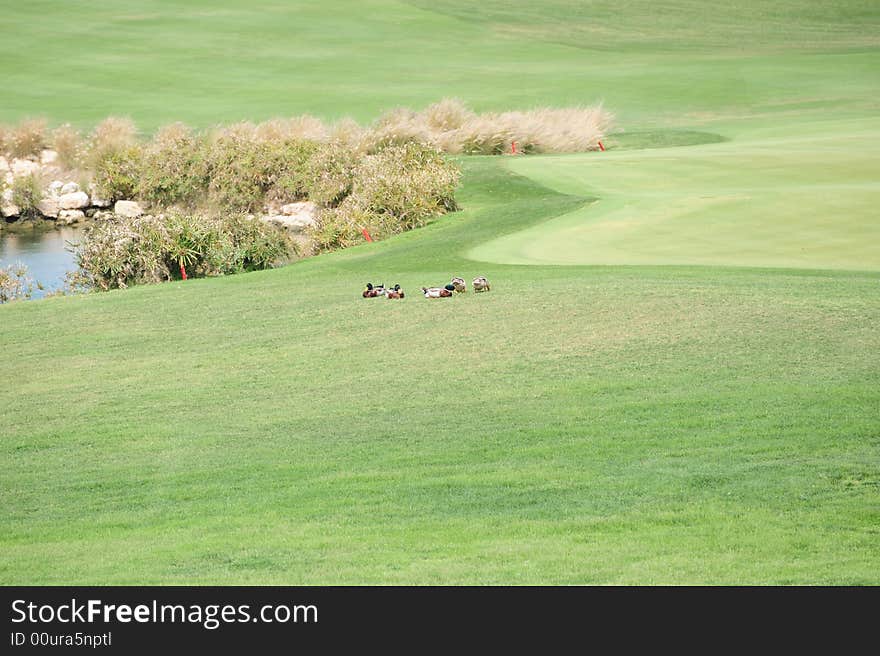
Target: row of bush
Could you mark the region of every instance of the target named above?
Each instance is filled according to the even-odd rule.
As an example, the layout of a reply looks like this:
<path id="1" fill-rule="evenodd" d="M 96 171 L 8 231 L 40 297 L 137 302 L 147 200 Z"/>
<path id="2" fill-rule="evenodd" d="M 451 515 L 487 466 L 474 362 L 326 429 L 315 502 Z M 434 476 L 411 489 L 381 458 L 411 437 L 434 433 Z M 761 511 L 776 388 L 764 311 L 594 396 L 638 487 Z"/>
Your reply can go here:
<path id="1" fill-rule="evenodd" d="M 148 216 L 96 223 L 88 227 L 74 248 L 78 269 L 68 280 L 69 288 L 106 290 L 140 284 L 156 283 L 186 277 L 218 276 L 268 268 L 288 258 L 291 246 L 287 236 L 275 227 L 251 217 L 241 215 L 209 216 L 177 213 L 162 217 Z"/>
<path id="2" fill-rule="evenodd" d="M 601 106 L 565 108 L 544 108 L 522 111 L 476 113 L 459 100 L 445 99 L 420 111 L 397 107 L 385 113 L 369 126 L 362 126 L 349 118 L 330 124 L 308 115 L 284 119 L 273 119 L 257 125 L 245 123 L 229 128 L 220 128 L 207 135 L 211 140 L 232 135 L 262 142 L 304 141 L 318 143 L 334 142 L 341 143 L 358 152 L 375 152 L 386 145 L 413 142 L 428 144 L 448 154 L 498 154 L 509 152 L 514 142 L 520 152 L 549 153 L 583 152 L 598 149 L 598 143 L 611 127 L 614 116 Z M 112 118 L 103 122 L 87 137 L 66 124 L 49 132 L 45 119 L 28 119 L 15 126 L 0 125 L 0 154 L 16 157 L 38 156 L 42 148 L 50 147 L 58 152 L 62 164 L 74 169 L 85 163 L 93 168 L 111 151 L 117 152 L 137 143 L 135 125 L 128 120 Z M 167 127 L 161 143 L 168 144 L 180 139 L 186 145 L 191 136 L 178 125 Z"/>
<path id="3" fill-rule="evenodd" d="M 459 177 L 458 168 L 434 146 L 419 142 L 386 140 L 369 148 L 337 135 L 326 141 L 317 121 L 273 121 L 259 125 L 243 123 L 199 134 L 179 123 L 162 128 L 146 144 L 138 141 L 134 124 L 125 119 L 109 118 L 100 124 L 89 139 L 78 141 L 68 127 L 59 128 L 63 139 L 54 143 L 63 165 L 80 179 L 89 178 L 96 193 L 106 200 L 137 199 L 157 208 L 177 207 L 209 214 L 228 212 L 259 212 L 265 205 L 310 199 L 323 209 L 313 238 L 316 251 L 348 245 L 362 228 L 371 229 L 377 238 L 422 225 L 433 216 L 455 209 L 454 193 Z M 39 183 L 26 176 L 16 180 L 12 201 L 27 213 L 39 200 Z"/>

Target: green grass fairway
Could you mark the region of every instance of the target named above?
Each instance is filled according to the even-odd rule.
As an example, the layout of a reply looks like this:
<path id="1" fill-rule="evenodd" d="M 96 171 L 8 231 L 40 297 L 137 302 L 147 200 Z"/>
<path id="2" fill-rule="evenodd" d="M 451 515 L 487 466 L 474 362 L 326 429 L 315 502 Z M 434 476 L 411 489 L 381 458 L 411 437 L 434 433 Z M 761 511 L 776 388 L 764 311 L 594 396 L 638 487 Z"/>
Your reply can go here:
<path id="1" fill-rule="evenodd" d="M 107 114 L 130 114 L 146 129 L 179 118 L 197 125 L 307 111 L 329 118 L 350 114 L 366 120 L 395 103 L 423 106 L 445 95 L 461 96 L 481 110 L 605 101 L 624 131 L 609 138 L 609 152 L 553 157 L 465 158 L 460 212 L 404 235 L 271 271 L 0 306 L 0 584 L 659 583 L 880 584 L 880 269 L 877 215 L 880 12 L 875 2 L 740 2 L 718 9 L 701 2 L 543 2 L 215 2 L 9 3 L 2 12 L 2 120 L 40 113 L 87 127 Z M 416 288 L 483 274 L 494 283 L 491 293 L 428 301 Z M 401 283 L 410 296 L 402 302 L 359 298 L 365 282 Z"/>
<path id="2" fill-rule="evenodd" d="M 880 118 L 797 122 L 783 133 L 762 131 L 724 143 L 669 149 L 610 151 L 606 153 L 508 160 L 509 168 L 561 192 L 599 199 L 568 214 L 477 246 L 470 254 L 474 259 L 517 264 L 680 264 L 880 270 Z"/>

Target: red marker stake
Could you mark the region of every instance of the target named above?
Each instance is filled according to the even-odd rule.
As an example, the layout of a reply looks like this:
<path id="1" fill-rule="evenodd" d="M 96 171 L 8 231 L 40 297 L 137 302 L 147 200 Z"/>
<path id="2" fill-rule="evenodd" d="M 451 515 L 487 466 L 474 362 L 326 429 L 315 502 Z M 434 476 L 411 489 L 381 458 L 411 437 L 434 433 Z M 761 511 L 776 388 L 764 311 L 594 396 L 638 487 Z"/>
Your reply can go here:
<path id="1" fill-rule="evenodd" d="M 604 146 L 601 141 L 598 141 L 598 144 L 601 151 L 603 152 L 606 150 Z"/>
<path id="2" fill-rule="evenodd" d="M 366 229 L 367 228 L 362 228 L 362 233 L 367 241 L 369 242 L 373 242 L 373 240 L 370 235 Z"/>
<path id="3" fill-rule="evenodd" d="M 183 264 L 180 264 L 180 270 L 182 277 L 184 281 L 188 279 L 188 277 L 185 268 Z"/>
<path id="4" fill-rule="evenodd" d="M 516 143 L 514 140 L 511 144 L 511 153 L 512 155 L 516 155 L 517 153 L 516 147 Z"/>

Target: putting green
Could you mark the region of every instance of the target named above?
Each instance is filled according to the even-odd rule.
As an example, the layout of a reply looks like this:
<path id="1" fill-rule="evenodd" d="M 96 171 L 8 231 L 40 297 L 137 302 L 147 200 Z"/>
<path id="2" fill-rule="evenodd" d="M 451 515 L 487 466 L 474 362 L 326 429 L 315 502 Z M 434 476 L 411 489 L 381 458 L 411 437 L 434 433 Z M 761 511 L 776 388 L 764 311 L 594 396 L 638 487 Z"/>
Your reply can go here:
<path id="1" fill-rule="evenodd" d="M 880 224 L 876 210 L 880 203 L 880 119 L 866 119 L 830 120 L 799 123 L 794 127 L 766 127 L 724 142 L 699 146 L 547 157 L 508 159 L 508 168 L 553 190 L 595 200 L 566 215 L 490 241 L 471 250 L 467 255 L 475 260 L 512 264 L 680 264 L 880 270 Z"/>

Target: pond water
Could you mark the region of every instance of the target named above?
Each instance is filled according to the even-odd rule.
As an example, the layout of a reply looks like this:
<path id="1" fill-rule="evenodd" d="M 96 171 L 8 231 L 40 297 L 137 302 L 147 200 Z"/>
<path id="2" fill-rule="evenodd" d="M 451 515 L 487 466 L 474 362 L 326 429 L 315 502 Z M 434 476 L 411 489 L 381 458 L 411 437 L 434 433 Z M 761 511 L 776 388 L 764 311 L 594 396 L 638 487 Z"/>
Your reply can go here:
<path id="1" fill-rule="evenodd" d="M 73 254 L 66 249 L 68 242 L 76 241 L 81 229 L 70 227 L 62 227 L 49 230 L 0 231 L 0 267 L 21 263 L 28 267 L 30 277 L 44 286 L 43 290 L 34 290 L 33 298 L 43 297 L 47 292 L 59 289 L 63 284 L 66 272 L 74 270 L 76 266 Z"/>

